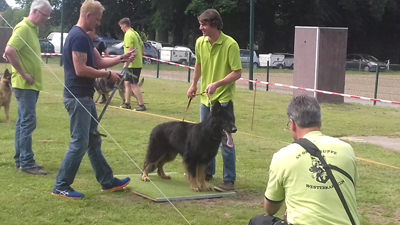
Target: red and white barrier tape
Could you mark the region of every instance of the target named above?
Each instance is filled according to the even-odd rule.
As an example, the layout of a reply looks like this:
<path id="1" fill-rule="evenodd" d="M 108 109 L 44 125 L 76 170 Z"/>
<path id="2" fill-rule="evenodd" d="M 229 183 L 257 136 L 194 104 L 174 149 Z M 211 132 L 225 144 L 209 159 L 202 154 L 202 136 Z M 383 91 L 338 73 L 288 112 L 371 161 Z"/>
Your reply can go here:
<path id="1" fill-rule="evenodd" d="M 159 59 L 152 58 L 147 56 L 143 56 L 143 58 L 151 59 L 152 60 L 157 61 L 168 64 L 177 66 L 189 69 L 193 69 L 194 71 L 194 67 L 192 67 L 185 65 L 180 64 L 172 62 Z"/>
<path id="2" fill-rule="evenodd" d="M 240 81 L 241 80 L 254 83 L 260 83 L 273 86 L 288 88 L 293 89 L 308 91 L 313 92 L 326 94 L 331 95 L 346 97 L 357 99 L 374 101 L 379 102 L 388 103 L 393 104 L 400 105 L 400 102 L 393 101 L 387 100 L 377 99 L 359 96 L 346 94 L 321 90 L 316 89 L 306 88 L 289 85 L 282 84 L 278 83 L 274 83 L 261 81 L 255 81 L 243 78 L 240 78 Z"/>
<path id="3" fill-rule="evenodd" d="M 62 54 L 60 53 L 41 53 L 42 56 L 62 56 Z"/>
<path id="4" fill-rule="evenodd" d="M 254 83 L 259 83 L 267 85 L 293 89 L 306 91 L 332 95 L 345 97 L 357 99 L 366 100 L 385 103 L 400 105 L 400 102 L 393 101 L 380 99 L 377 99 L 365 97 L 354 95 L 344 94 L 340 93 L 321 90 L 308 88 L 299 87 L 295 86 L 269 82 L 261 81 L 257 81 L 251 80 L 244 78 L 240 78 L 240 81 L 241 80 Z M 190 69 L 194 69 L 194 67 L 192 67 L 185 65 L 180 64 L 167 61 L 153 58 L 147 56 L 143 56 L 143 58 L 151 59 L 151 60 L 160 62 L 168 64 L 185 68 Z M 49 53 L 42 53 L 42 55 L 49 55 L 60 56 L 63 54 Z M 111 55 L 107 57 L 120 57 L 117 55 Z"/>

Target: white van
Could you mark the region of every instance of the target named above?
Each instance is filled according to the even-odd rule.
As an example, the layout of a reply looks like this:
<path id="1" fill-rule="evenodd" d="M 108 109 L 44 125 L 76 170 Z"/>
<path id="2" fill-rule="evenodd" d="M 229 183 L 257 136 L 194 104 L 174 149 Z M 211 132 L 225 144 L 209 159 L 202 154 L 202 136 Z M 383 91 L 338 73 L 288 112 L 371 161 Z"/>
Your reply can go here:
<path id="1" fill-rule="evenodd" d="M 61 51 L 61 33 L 59 32 L 51 32 L 47 37 L 47 38 L 54 46 L 55 53 L 60 53 Z M 63 45 L 65 42 L 65 40 L 68 35 L 68 33 L 63 33 Z"/>
<path id="2" fill-rule="evenodd" d="M 162 60 L 180 63 L 181 64 L 188 65 L 189 59 L 190 59 L 191 64 L 195 64 L 196 57 L 194 53 L 190 50 L 190 48 L 182 46 L 176 46 L 174 47 L 162 47 L 160 51 L 160 59 Z"/>

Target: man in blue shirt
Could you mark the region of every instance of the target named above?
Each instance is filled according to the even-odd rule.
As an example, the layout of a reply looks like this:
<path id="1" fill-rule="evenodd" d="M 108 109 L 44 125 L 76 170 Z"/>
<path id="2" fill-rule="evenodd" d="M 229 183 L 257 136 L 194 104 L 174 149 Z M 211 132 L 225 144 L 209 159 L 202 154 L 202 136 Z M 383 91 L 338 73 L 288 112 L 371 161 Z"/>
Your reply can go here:
<path id="1" fill-rule="evenodd" d="M 86 32 L 90 30 L 94 30 L 100 23 L 104 9 L 100 2 L 92 0 L 86 0 L 82 5 L 80 11 L 80 17 L 77 24 L 71 29 L 65 43 L 63 54 L 65 79 L 65 87 L 63 97 L 63 102 L 69 114 L 70 124 L 71 141 L 60 168 L 51 194 L 63 198 L 76 199 L 80 199 L 85 196 L 81 193 L 74 191 L 71 187 L 78 170 L 83 157 L 87 151 L 87 153 L 97 180 L 101 185 L 102 191 L 113 192 L 124 188 L 131 182 L 129 177 L 122 180 L 114 178 L 112 170 L 103 156 L 101 149 L 101 139 L 97 130 L 98 121 L 96 109 L 93 99 L 95 78 L 105 77 L 113 82 L 120 82 L 120 74 L 114 72 L 97 70 L 101 68 L 107 68 L 115 65 L 121 62 L 132 61 L 136 56 L 132 51 L 115 58 L 102 58 L 98 52 L 94 47 L 92 41 Z"/>

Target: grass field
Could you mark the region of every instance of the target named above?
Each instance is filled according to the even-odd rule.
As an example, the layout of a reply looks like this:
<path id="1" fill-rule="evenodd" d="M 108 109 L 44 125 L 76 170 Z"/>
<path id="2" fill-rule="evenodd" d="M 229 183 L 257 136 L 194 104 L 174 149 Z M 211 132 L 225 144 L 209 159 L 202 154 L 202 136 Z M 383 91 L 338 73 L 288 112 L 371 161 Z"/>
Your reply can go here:
<path id="1" fill-rule="evenodd" d="M 72 187 L 86 196 L 83 200 L 70 200 L 56 198 L 50 194 L 54 181 L 70 140 L 68 115 L 62 103 L 62 85 L 58 79 L 63 80 L 62 68 L 56 65 L 48 65 L 57 77 L 44 68 L 44 90 L 40 95 L 37 107 L 38 126 L 33 136 L 33 146 L 37 163 L 44 165 L 48 175 L 44 176 L 33 176 L 19 173 L 14 167 L 13 159 L 15 122 L 17 117 L 17 109 L 14 97 L 12 103 L 10 124 L 4 124 L 4 112 L 0 111 L 0 224 L 12 225 L 17 224 L 156 224 L 247 224 L 250 218 L 263 212 L 263 196 L 268 178 L 268 169 L 273 153 L 293 141 L 289 132 L 285 130 L 287 121 L 285 110 L 290 99 L 290 95 L 267 92 L 257 92 L 252 123 L 254 92 L 238 88 L 235 104 L 236 121 L 239 132 L 234 135 L 237 158 L 237 196 L 219 199 L 184 201 L 169 203 L 155 203 L 134 194 L 129 189 L 116 193 L 102 193 L 93 173 L 89 160 L 85 156 Z M 183 118 L 187 103 L 186 93 L 189 83 L 146 78 L 142 91 L 148 111 L 144 113 L 110 108 L 106 112 L 101 124 L 105 131 L 100 128 L 101 132 L 110 134 L 107 138 L 103 138 L 102 150 L 115 175 L 140 173 L 145 155 L 149 135 L 153 127 L 174 118 L 179 120 Z M 391 165 L 391 167 L 359 160 L 360 181 L 357 185 L 358 208 L 363 225 L 376 224 L 400 224 L 400 153 L 384 149 L 378 146 L 361 143 L 352 143 L 357 157 Z M 337 137 L 358 135 L 363 136 L 379 135 L 399 138 L 400 109 L 365 106 L 354 104 L 321 104 L 323 125 L 322 131 L 326 134 Z M 199 98 L 193 100 L 185 119 L 190 121 L 199 122 Z M 165 166 L 166 171 L 184 172 L 178 156 L 175 161 Z M 217 155 L 217 171 L 213 185 L 222 182 L 222 158 Z M 112 105 L 119 106 L 121 100 L 114 98 Z M 98 113 L 102 110 L 103 105 L 98 105 Z M 131 182 L 143 182 L 136 179 Z"/>

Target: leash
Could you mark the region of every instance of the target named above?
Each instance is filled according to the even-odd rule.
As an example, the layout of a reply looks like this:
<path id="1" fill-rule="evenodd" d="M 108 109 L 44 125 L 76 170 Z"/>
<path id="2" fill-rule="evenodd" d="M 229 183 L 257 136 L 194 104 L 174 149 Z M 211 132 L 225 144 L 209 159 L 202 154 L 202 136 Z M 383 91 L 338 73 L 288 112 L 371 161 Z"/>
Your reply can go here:
<path id="1" fill-rule="evenodd" d="M 107 100 L 105 105 L 99 117 L 98 118 L 98 122 L 99 124 L 101 120 L 111 101 L 115 93 L 119 86 L 120 85 L 123 83 L 126 78 L 126 77 L 128 74 L 127 69 L 128 71 L 128 65 L 129 67 L 130 63 L 129 61 L 128 63 L 123 69 L 121 72 L 121 74 L 122 76 L 120 81 L 115 83 L 111 94 L 108 100 Z M 102 134 L 97 130 L 93 130 L 91 133 L 95 135 L 99 135 L 104 137 L 108 137 L 106 136 L 108 135 Z"/>
<path id="2" fill-rule="evenodd" d="M 185 111 L 184 116 L 182 120 L 183 122 L 186 116 L 190 105 L 192 100 L 195 96 L 198 96 L 203 94 L 206 92 L 201 92 L 203 93 L 195 94 L 191 99 L 190 97 Z"/>

